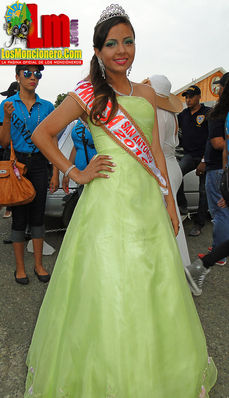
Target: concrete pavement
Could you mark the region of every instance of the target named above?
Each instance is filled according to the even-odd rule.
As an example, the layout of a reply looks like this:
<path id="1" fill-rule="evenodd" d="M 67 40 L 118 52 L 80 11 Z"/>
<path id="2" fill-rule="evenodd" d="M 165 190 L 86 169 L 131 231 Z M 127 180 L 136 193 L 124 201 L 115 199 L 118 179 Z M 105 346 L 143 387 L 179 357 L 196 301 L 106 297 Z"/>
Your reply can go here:
<path id="1" fill-rule="evenodd" d="M 0 218 L 0 292 L 0 398 L 23 398 L 24 384 L 27 370 L 25 365 L 25 361 L 38 313 L 47 285 L 40 283 L 33 273 L 33 257 L 32 253 L 26 253 L 26 264 L 31 283 L 27 286 L 22 286 L 15 283 L 13 275 L 15 267 L 12 245 L 4 245 L 2 240 L 9 236 L 10 224 L 10 219 L 2 219 L 3 211 L 0 211 Z M 229 264 L 223 267 L 215 266 L 207 277 L 202 296 L 194 299 L 204 328 L 210 355 L 214 358 L 219 374 L 217 383 L 209 398 L 229 398 L 229 283 Z M 211 242 L 212 225 L 209 221 L 199 237 L 187 237 L 191 259 L 195 260 L 197 252 L 206 252 L 207 248 Z M 44 257 L 44 265 L 51 273 L 64 234 L 60 232 L 47 234 L 46 241 L 58 250 L 53 255 Z M 185 220 L 184 226 L 187 233 L 192 226 L 191 220 Z"/>

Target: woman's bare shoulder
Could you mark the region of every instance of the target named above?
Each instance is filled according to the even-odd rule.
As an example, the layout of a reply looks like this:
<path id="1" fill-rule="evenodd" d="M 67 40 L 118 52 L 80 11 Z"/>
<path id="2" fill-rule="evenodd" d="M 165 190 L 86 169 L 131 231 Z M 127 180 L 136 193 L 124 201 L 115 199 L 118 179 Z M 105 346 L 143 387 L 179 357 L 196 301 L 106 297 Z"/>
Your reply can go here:
<path id="1" fill-rule="evenodd" d="M 153 105 L 155 105 L 155 99 L 156 95 L 154 89 L 150 86 L 145 84 L 137 83 L 133 83 L 134 91 L 134 95 L 137 96 L 143 97 Z"/>

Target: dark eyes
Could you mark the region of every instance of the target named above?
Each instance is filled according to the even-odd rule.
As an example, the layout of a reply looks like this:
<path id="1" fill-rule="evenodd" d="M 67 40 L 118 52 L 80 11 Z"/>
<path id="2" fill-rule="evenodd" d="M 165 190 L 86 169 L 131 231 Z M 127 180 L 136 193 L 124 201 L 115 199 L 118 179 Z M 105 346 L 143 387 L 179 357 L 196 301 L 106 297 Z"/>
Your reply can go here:
<path id="1" fill-rule="evenodd" d="M 129 45 L 134 43 L 134 40 L 132 39 L 126 39 L 123 41 L 125 42 L 123 43 L 128 45 L 129 43 Z"/>
<path id="2" fill-rule="evenodd" d="M 110 41 L 112 40 L 109 41 L 105 43 L 105 47 L 112 47 L 116 45 L 118 43 L 114 40 Z"/>
<path id="3" fill-rule="evenodd" d="M 109 40 L 105 43 L 105 47 L 113 47 L 117 45 L 118 44 L 117 40 Z M 123 40 L 123 44 L 126 45 L 132 45 L 134 42 L 135 41 L 131 38 L 127 38 Z"/>

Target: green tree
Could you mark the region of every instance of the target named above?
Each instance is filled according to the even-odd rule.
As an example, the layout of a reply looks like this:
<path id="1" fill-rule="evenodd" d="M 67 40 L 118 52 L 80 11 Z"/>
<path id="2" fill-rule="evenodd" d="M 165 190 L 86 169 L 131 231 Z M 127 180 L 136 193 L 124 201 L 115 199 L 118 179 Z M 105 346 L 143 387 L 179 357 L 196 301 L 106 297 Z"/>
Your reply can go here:
<path id="1" fill-rule="evenodd" d="M 67 95 L 68 94 L 63 93 L 58 95 L 56 100 L 54 104 L 54 107 L 57 108 L 65 98 Z"/>

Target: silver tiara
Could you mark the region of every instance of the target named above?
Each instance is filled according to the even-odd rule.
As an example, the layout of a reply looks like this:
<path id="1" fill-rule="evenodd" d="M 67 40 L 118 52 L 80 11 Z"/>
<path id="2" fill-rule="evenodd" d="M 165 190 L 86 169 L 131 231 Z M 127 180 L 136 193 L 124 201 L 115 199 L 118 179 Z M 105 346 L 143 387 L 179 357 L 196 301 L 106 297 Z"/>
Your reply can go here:
<path id="1" fill-rule="evenodd" d="M 112 18 L 120 16 L 123 17 L 127 18 L 129 21 L 129 16 L 128 16 L 123 8 L 118 4 L 111 4 L 104 10 L 102 12 L 100 16 L 100 18 L 96 25 L 96 26 L 103 22 Z"/>

